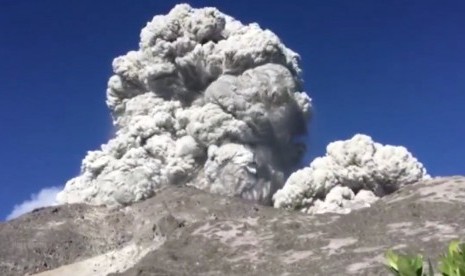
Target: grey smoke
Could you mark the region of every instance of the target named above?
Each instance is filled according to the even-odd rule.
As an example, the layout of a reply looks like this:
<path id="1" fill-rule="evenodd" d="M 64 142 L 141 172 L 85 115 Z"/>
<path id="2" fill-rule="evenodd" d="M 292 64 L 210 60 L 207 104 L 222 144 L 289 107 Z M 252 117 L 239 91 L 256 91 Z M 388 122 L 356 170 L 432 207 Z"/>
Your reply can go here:
<path id="1" fill-rule="evenodd" d="M 93 204 L 126 205 L 154 196 L 159 188 L 168 185 L 190 185 L 209 192 L 238 197 L 280 208 L 296 209 L 306 213 L 347 212 L 353 209 L 368 206 L 379 198 L 401 187 L 429 177 L 421 163 L 405 148 L 376 143 L 367 135 L 356 135 L 347 141 L 337 141 L 328 145 L 326 156 L 317 158 L 306 168 L 293 172 L 304 152 L 304 145 L 295 138 L 305 134 L 312 107 L 310 97 L 303 91 L 298 55 L 284 46 L 275 34 L 254 24 L 245 25 L 213 8 L 195 9 L 185 4 L 175 6 L 167 15 L 156 16 L 142 29 L 139 48 L 113 60 L 114 75 L 108 81 L 107 100 L 116 130 L 116 136 L 98 150 L 89 152 L 82 162 L 81 174 L 69 181 L 56 198 L 59 203 L 83 202 Z"/>
<path id="2" fill-rule="evenodd" d="M 65 188 L 57 197 L 60 203 L 84 202 L 94 204 L 128 204 L 153 196 L 157 189 L 165 185 L 191 185 L 207 191 L 271 204 L 271 197 L 275 191 L 283 186 L 286 177 L 301 158 L 303 145 L 295 141 L 295 137 L 306 133 L 306 127 L 311 111 L 311 100 L 302 89 L 298 55 L 284 46 L 275 34 L 254 24 L 245 25 L 213 8 L 194 9 L 187 4 L 175 6 L 167 15 L 155 16 L 141 31 L 140 48 L 115 59 L 113 63 L 114 74 L 108 81 L 107 104 L 111 111 L 116 131 L 116 136 L 98 150 L 89 152 L 82 163 L 81 174 L 67 182 Z"/>

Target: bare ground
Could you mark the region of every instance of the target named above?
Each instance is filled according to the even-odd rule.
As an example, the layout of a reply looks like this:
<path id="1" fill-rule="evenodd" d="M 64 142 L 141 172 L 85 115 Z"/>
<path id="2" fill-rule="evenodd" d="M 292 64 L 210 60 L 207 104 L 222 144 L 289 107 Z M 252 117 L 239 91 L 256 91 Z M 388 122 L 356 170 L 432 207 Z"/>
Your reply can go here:
<path id="1" fill-rule="evenodd" d="M 465 177 L 458 176 L 434 179 L 408 186 L 380 200 L 368 208 L 354 211 L 346 215 L 329 214 L 312 216 L 290 211 L 279 210 L 246 202 L 236 198 L 227 198 L 202 192 L 188 187 L 167 187 L 152 198 L 130 206 L 114 209 L 96 206 L 72 205 L 43 208 L 6 223 L 0 224 L 0 275 L 34 275 L 41 276 L 76 275 L 111 275 L 115 276 L 154 275 L 388 275 L 383 265 L 383 255 L 388 248 L 394 248 L 404 252 L 421 253 L 435 260 L 450 240 L 465 238 Z"/>

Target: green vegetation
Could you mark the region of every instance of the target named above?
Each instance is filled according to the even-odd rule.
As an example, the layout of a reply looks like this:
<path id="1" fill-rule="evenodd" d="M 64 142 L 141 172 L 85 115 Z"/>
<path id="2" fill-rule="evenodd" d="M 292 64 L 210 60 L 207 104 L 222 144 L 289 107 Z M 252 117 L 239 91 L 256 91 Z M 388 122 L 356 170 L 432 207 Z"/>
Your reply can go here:
<path id="1" fill-rule="evenodd" d="M 425 269 L 423 256 L 420 255 L 412 256 L 394 253 L 391 249 L 386 254 L 387 263 L 386 266 L 396 276 L 434 276 L 434 270 L 431 261 L 428 259 L 428 270 Z M 458 241 L 452 241 L 449 245 L 447 252 L 442 256 L 439 262 L 438 269 L 443 276 L 465 276 L 465 243 L 461 243 Z"/>

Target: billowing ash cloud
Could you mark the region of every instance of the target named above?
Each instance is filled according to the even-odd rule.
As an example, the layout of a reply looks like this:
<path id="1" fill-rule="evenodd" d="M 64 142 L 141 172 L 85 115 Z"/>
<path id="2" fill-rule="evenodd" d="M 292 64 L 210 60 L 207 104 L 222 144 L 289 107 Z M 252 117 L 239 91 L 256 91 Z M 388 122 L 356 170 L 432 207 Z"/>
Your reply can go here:
<path id="1" fill-rule="evenodd" d="M 156 189 L 165 185 L 191 185 L 215 193 L 238 196 L 252 200 L 271 204 L 271 195 L 284 184 L 285 178 L 298 161 L 302 153 L 302 146 L 293 138 L 306 132 L 305 127 L 311 112 L 311 100 L 302 90 L 298 55 L 284 46 L 276 35 L 270 31 L 261 29 L 257 24 L 245 25 L 213 8 L 194 9 L 184 4 L 177 6 L 165 16 L 155 16 L 141 32 L 140 49 L 115 59 L 113 63 L 114 75 L 108 80 L 107 103 L 113 114 L 116 136 L 96 151 L 89 152 L 82 163 L 81 174 L 68 182 L 57 198 L 60 203 L 86 202 L 93 204 L 128 204 L 154 195 Z"/>
<path id="2" fill-rule="evenodd" d="M 327 147 L 326 156 L 317 158 L 307 167 L 297 171 L 288 178 L 283 188 L 277 191 L 273 196 L 274 206 L 278 208 L 296 209 L 308 213 L 324 213 L 329 212 L 346 213 L 353 209 L 368 206 L 380 197 L 393 192 L 401 187 L 421 180 L 430 178 L 422 164 L 408 152 L 406 148 L 400 146 L 382 145 L 373 141 L 369 136 L 358 134 L 349 140 L 332 142 Z"/>

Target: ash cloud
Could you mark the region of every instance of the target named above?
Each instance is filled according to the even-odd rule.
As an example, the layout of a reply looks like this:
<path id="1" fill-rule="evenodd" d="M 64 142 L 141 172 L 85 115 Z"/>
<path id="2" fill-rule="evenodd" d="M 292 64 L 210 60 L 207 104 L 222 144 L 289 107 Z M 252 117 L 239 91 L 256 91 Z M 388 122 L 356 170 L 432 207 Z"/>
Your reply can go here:
<path id="1" fill-rule="evenodd" d="M 292 173 L 304 153 L 304 145 L 295 138 L 306 134 L 306 126 L 310 120 L 312 107 L 311 100 L 303 90 L 298 55 L 284 46 L 275 34 L 254 24 L 245 25 L 213 8 L 195 9 L 185 4 L 175 6 L 167 15 L 156 16 L 142 29 L 139 48 L 113 60 L 114 75 L 108 81 L 107 104 L 112 114 L 116 135 L 98 150 L 89 152 L 82 162 L 81 174 L 67 182 L 65 188 L 57 196 L 58 203 L 83 203 L 114 205 L 127 205 L 155 195 L 157 190 L 167 185 L 190 185 L 209 192 L 230 196 L 235 196 L 280 208 L 294 209 L 313 214 L 330 212 L 347 213 L 351 210 L 368 206 L 379 198 L 404 186 L 429 177 L 421 163 L 405 148 L 376 143 L 368 136 L 359 134 L 346 141 L 337 141 L 328 145 L 326 156 L 317 158 L 307 167 Z"/>
<path id="2" fill-rule="evenodd" d="M 195 9 L 185 4 L 175 6 L 167 15 L 155 16 L 141 31 L 140 48 L 115 59 L 113 63 L 114 74 L 108 81 L 107 104 L 111 111 L 116 131 L 116 136 L 98 150 L 89 152 L 82 162 L 81 174 L 67 182 L 63 191 L 58 194 L 57 199 L 60 203 L 86 202 L 92 204 L 128 204 L 153 196 L 158 188 L 168 185 L 191 185 L 204 190 L 225 195 L 236 196 L 270 205 L 273 193 L 283 185 L 287 176 L 301 158 L 303 145 L 295 141 L 295 137 L 306 133 L 306 125 L 311 115 L 311 100 L 302 89 L 298 55 L 284 46 L 275 34 L 254 24 L 245 25 L 213 8 Z"/>

